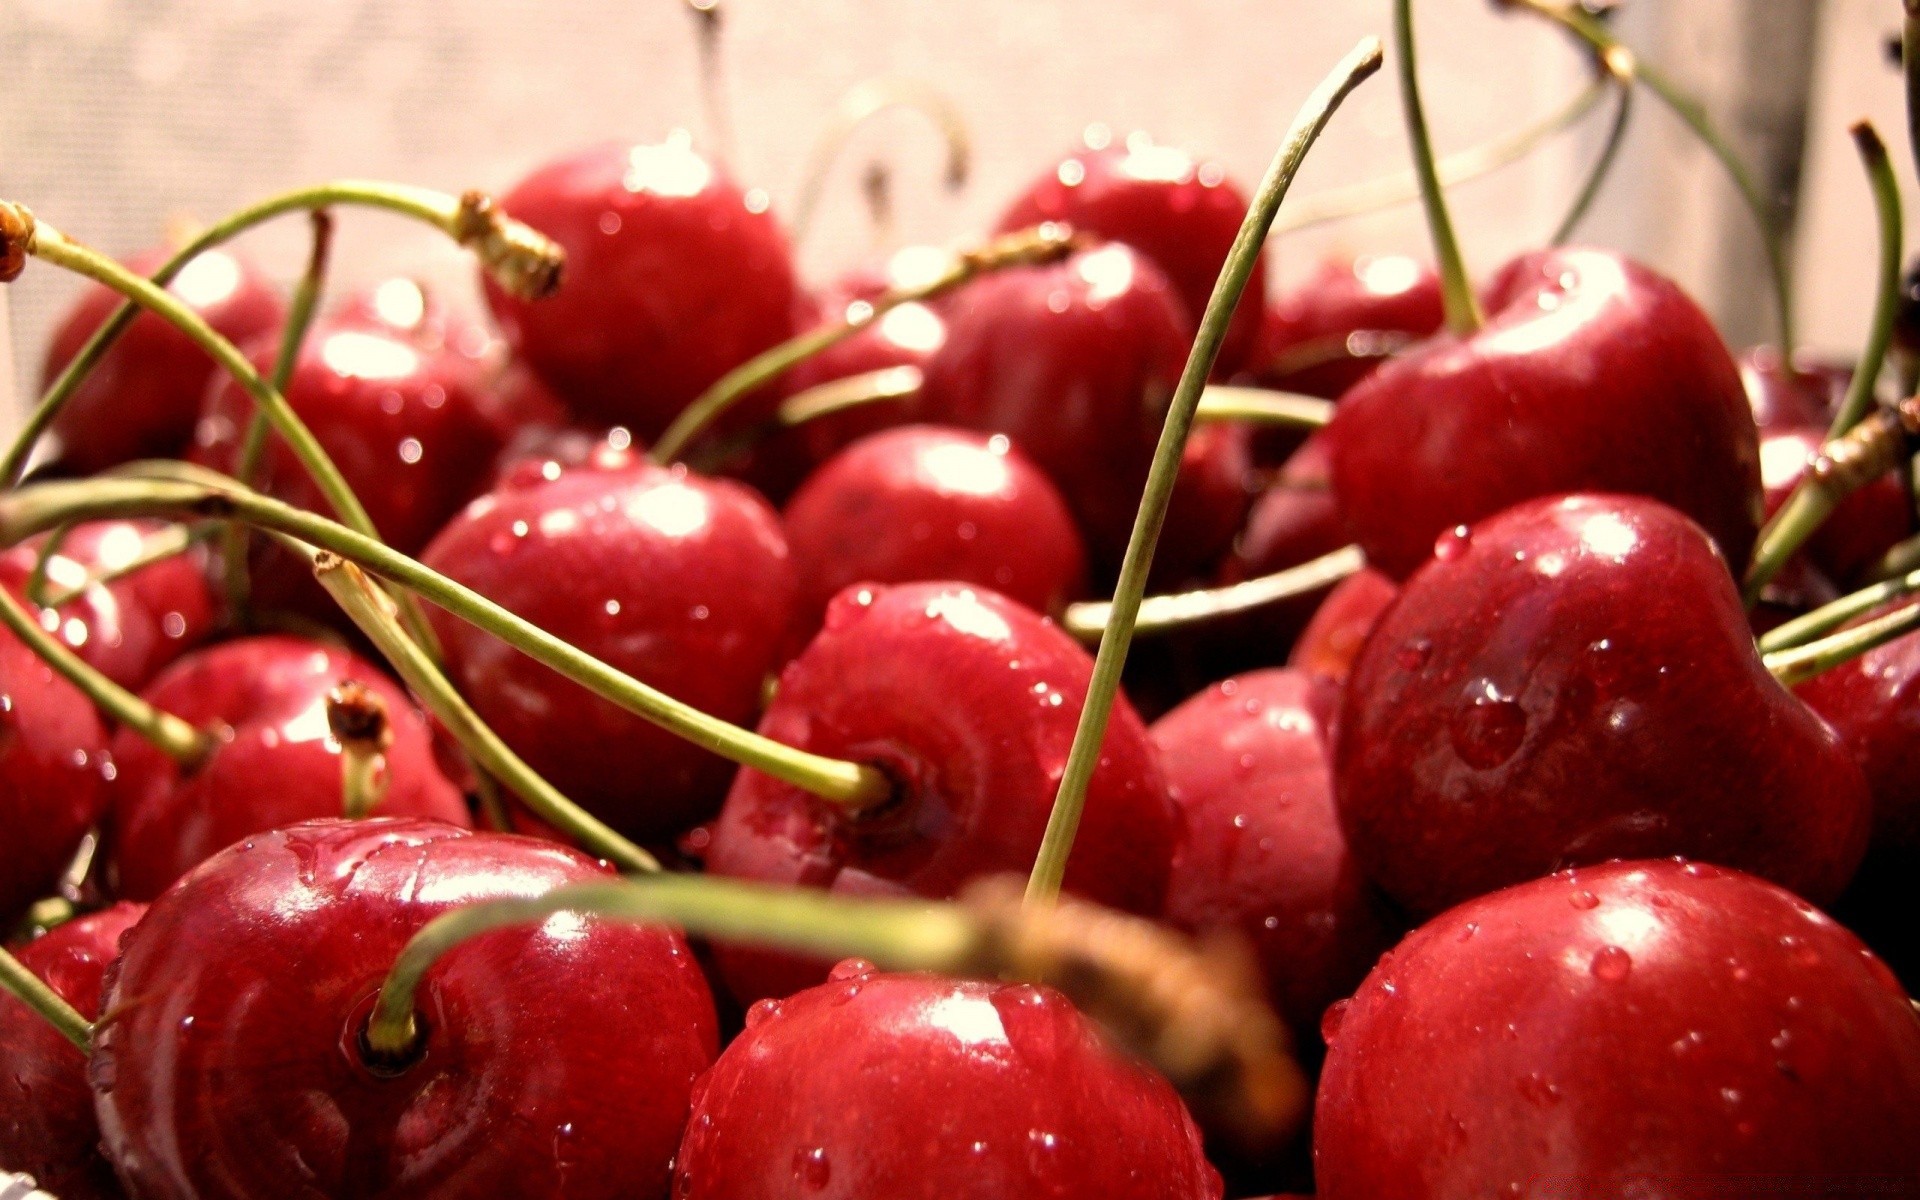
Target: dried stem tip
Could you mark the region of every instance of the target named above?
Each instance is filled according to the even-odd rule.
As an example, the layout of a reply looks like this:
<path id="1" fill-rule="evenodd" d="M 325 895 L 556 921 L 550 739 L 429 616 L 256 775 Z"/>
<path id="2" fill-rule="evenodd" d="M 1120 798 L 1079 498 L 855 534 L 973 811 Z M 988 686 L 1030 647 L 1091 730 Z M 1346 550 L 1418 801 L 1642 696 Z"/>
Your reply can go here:
<path id="1" fill-rule="evenodd" d="M 501 287 L 522 300 L 537 300 L 552 294 L 560 285 L 565 256 L 563 248 L 543 234 L 501 212 L 490 195 L 476 190 L 462 194 L 451 232 L 456 241 L 473 251 Z"/>
<path id="2" fill-rule="evenodd" d="M 0 200 L 0 283 L 12 282 L 23 270 L 30 255 L 36 230 L 35 218 L 28 208 L 9 201 Z"/>
<path id="3" fill-rule="evenodd" d="M 386 702 L 359 680 L 346 679 L 329 691 L 326 700 L 326 715 L 330 733 L 345 748 L 365 754 L 385 753 L 391 746 L 394 737 Z"/>

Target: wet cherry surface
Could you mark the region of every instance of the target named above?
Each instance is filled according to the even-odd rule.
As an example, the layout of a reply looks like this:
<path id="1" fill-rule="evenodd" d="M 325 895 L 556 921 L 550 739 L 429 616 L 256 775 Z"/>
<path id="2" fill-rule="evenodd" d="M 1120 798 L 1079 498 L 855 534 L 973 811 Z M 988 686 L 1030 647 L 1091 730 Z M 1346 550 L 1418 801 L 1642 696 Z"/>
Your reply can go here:
<path id="1" fill-rule="evenodd" d="M 0 857 L 0 928 L 6 928 L 32 902 L 51 893 L 87 833 L 107 805 L 108 734 L 90 702 L 10 634 L 0 634 L 0 827 L 6 830 L 6 853 Z"/>
<path id="2" fill-rule="evenodd" d="M 1392 580 L 1371 568 L 1366 568 L 1338 584 L 1323 600 L 1289 652 L 1288 664 L 1338 685 L 1344 683 L 1371 629 L 1400 590 Z"/>
<path id="3" fill-rule="evenodd" d="M 1298 287 L 1285 292 L 1267 307 L 1256 352 L 1247 369 L 1262 386 L 1335 399 L 1378 368 L 1388 356 L 1439 331 L 1444 320 L 1439 279 L 1430 265 L 1402 255 L 1385 254 L 1321 260 Z"/>

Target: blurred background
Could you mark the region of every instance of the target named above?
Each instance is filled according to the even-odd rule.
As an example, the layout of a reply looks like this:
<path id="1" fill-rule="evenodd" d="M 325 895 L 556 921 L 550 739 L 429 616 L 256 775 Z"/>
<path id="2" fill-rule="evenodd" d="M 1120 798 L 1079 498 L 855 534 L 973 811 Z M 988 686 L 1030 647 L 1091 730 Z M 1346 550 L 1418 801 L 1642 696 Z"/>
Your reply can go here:
<path id="1" fill-rule="evenodd" d="M 169 222 L 206 220 L 283 188 L 339 176 L 393 178 L 447 189 L 503 189 L 540 160 L 607 136 L 653 140 L 679 127 L 706 141 L 695 20 L 682 0 L 484 0 L 463 4 L 405 0 L 10 0 L 0 11 L 0 195 L 23 202 L 72 235 L 119 254 L 159 241 Z M 813 143 L 848 87 L 877 76 L 918 81 L 949 97 L 972 129 L 973 171 L 962 191 L 942 187 L 943 145 L 922 116 L 895 110 L 862 129 L 830 176 L 800 262 L 816 281 L 907 241 L 964 242 L 986 229 L 1012 194 L 1069 148 L 1088 123 L 1139 130 L 1217 158 L 1246 186 L 1256 180 L 1309 88 L 1364 33 L 1388 34 L 1388 0 L 892 0 L 725 0 L 721 85 L 732 131 L 734 172 L 790 215 Z M 1625 40 L 1701 97 L 1772 190 L 1796 205 L 1796 281 L 1803 345 L 1851 353 L 1867 324 L 1874 256 L 1872 206 L 1845 126 L 1868 115 L 1895 149 L 1902 187 L 1913 190 L 1899 73 L 1886 50 L 1901 8 L 1888 0 L 1625 0 L 1613 20 Z M 1772 338 L 1774 320 L 1753 228 L 1724 177 L 1669 113 L 1643 94 L 1620 162 L 1579 239 L 1623 247 L 1680 279 L 1714 314 L 1735 346 Z M 1555 28 L 1480 0 L 1426 0 L 1418 6 L 1422 79 L 1442 153 L 1510 134 L 1566 105 L 1590 78 L 1586 61 Z M 1482 274 L 1551 233 L 1603 139 L 1612 101 L 1517 164 L 1455 190 L 1454 208 L 1470 264 Z M 1338 116 L 1296 184 L 1295 197 L 1403 170 L 1408 158 L 1389 72 L 1367 85 Z M 472 297 L 471 267 L 444 241 L 396 219 L 344 213 L 332 265 L 336 287 L 408 272 Z M 1409 206 L 1290 234 L 1275 244 L 1279 288 L 1329 252 L 1429 252 L 1417 209 Z M 24 393 L 35 389 L 47 330 L 76 283 L 37 263 L 9 291 L 13 374 Z M 306 222 L 292 217 L 246 243 L 287 281 L 303 263 Z M 875 233 L 860 181 L 877 162 L 891 177 L 891 229 Z"/>

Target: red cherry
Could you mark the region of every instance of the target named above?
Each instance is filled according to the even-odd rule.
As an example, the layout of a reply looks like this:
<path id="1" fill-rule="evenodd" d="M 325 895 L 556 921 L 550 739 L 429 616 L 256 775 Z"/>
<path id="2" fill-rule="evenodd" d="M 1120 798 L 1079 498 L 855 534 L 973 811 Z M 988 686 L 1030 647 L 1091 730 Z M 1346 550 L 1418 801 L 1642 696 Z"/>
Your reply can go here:
<path id="1" fill-rule="evenodd" d="M 1344 685 L 1357 655 L 1378 619 L 1398 594 L 1398 585 L 1381 573 L 1368 567 L 1338 584 L 1324 599 L 1288 654 L 1288 665 L 1340 686 Z"/>
<path id="2" fill-rule="evenodd" d="M 103 572 L 120 568 L 142 553 L 147 540 L 167 528 L 158 522 L 113 520 L 83 523 L 66 532 L 47 567 L 47 582 L 50 592 L 84 586 L 84 590 L 58 609 L 39 613 L 58 636 L 86 662 L 120 685 L 138 690 L 163 667 L 210 636 L 218 616 L 206 573 L 206 553 L 198 545 L 103 584 L 87 581 Z M 42 535 L 0 554 L 0 582 L 25 600 L 25 586 L 47 538 Z"/>
<path id="3" fill-rule="evenodd" d="M 751 721 L 765 680 L 787 643 L 794 608 L 795 578 L 778 517 L 760 497 L 741 486 L 610 454 L 570 470 L 553 461 L 527 464 L 449 523 L 422 556 L 427 564 L 579 648 L 711 715 L 735 722 Z M 527 761 L 565 793 L 632 837 L 666 838 L 712 813 L 728 785 L 731 764 L 586 691 L 488 634 L 435 610 L 429 614 L 444 645 L 448 670 L 485 720 Z"/>
<path id="4" fill-rule="evenodd" d="M 1053 483 L 1004 437 L 929 426 L 909 426 L 881 432 L 854 443 L 812 474 L 782 514 L 801 589 L 799 618 L 806 636 L 818 629 L 830 599 L 850 584 L 950 580 L 990 587 L 1036 612 L 1057 613 L 1080 587 L 1085 558 L 1078 529 Z"/>
<path id="5" fill-rule="evenodd" d="M 1804 556 L 1828 578 L 1846 583 L 1857 579 L 1891 547 L 1914 532 L 1913 504 L 1898 474 L 1889 472 L 1846 496 L 1807 542 Z M 1825 443 L 1826 427 L 1780 425 L 1768 431 L 1761 441 L 1761 462 L 1767 513 L 1770 518 L 1788 499 Z"/>
<path id="6" fill-rule="evenodd" d="M 1161 538 L 1157 545 L 1149 583 L 1154 588 L 1175 588 L 1216 574 L 1247 518 L 1257 485 L 1251 450 L 1251 429 L 1235 423 L 1208 423 L 1192 430 L 1183 451 L 1180 470 L 1169 503 Z"/>
<path id="7" fill-rule="evenodd" d="M 1167 1082 L 1110 1050 L 1095 1027 L 1058 993 L 1042 987 L 875 973 L 868 964 L 850 961 L 834 968 L 830 981 L 781 1001 L 763 1000 L 747 1013 L 746 1028 L 699 1084 L 690 1125 L 675 1164 L 676 1200 L 764 1200 L 800 1196 L 944 1200 L 959 1196 L 1056 1197 L 1065 1200 L 1198 1200 L 1220 1196 L 1220 1179 L 1203 1157 L 1199 1133 Z"/>
<path id="8" fill-rule="evenodd" d="M 1898 1189 L 1920 1174 L 1912 1114 L 1920 1100 L 1920 1022 L 1887 969 L 1848 932 L 1787 892 L 1735 871 L 1666 861 L 1621 863 L 1563 873 L 1499 892 L 1454 909 L 1415 932 L 1378 966 L 1345 1011 L 1329 1014 L 1330 1048 L 1319 1091 L 1314 1136 L 1320 1200 L 1402 1200 L 1510 1194 L 1684 1195 L 1698 1183 L 1758 1194 L 1774 1184 L 1885 1180 Z"/>
<path id="9" fill-rule="evenodd" d="M 1117 146 L 1104 127 L 1092 127 L 1082 145 L 1031 184 L 1002 215 L 996 229 L 1005 233 L 1052 221 L 1130 245 L 1154 262 L 1173 283 L 1189 316 L 1195 320 L 1204 309 L 1248 208 L 1248 199 L 1216 161 L 1198 161 L 1181 149 L 1157 144 L 1142 131 L 1130 134 Z M 1265 301 L 1265 257 L 1256 260 L 1251 277 L 1222 344 L 1216 369 L 1224 377 L 1240 367 L 1250 354 L 1259 335 Z"/>
<path id="10" fill-rule="evenodd" d="M 828 888 L 842 892 L 948 896 L 981 875 L 1032 868 L 1091 677 L 1092 658 L 1049 621 L 990 591 L 951 582 L 850 588 L 830 604 L 824 630 L 785 670 L 759 730 L 769 737 L 816 753 L 878 764 L 894 778 L 900 793 L 891 805 L 859 818 L 755 770 L 741 770 L 712 831 L 706 862 L 714 874 Z M 1124 697 L 1116 703 L 1067 876 L 1067 888 L 1111 906 L 1149 915 L 1160 912 L 1178 820 L 1144 727 Z M 788 993 L 819 981 L 826 964 L 723 946 L 718 951 L 729 986 L 743 1000 Z"/>
<path id="11" fill-rule="evenodd" d="M 1321 1014 L 1331 1002 L 1349 995 L 1396 933 L 1385 906 L 1349 855 L 1335 813 L 1330 769 L 1314 680 L 1298 671 L 1270 670 L 1235 676 L 1193 697 L 1155 723 L 1150 731 L 1167 775 L 1169 787 L 1185 818 L 1169 882 L 1166 917 L 1191 932 L 1234 928 L 1254 947 L 1273 1005 L 1290 1024 L 1297 1046 L 1316 1045 Z"/>
<path id="12" fill-rule="evenodd" d="M 1920 862 L 1920 636 L 1908 635 L 1884 644 L 1796 686 L 1797 695 L 1834 727 L 1864 772 L 1873 798 L 1872 849 L 1877 853 Z M 1903 599 L 1886 604 L 1874 616 L 1911 602 Z"/>
<path id="13" fill-rule="evenodd" d="M 1737 571 L 1743 569 L 1757 531 L 1760 498 L 1757 436 L 1735 366 L 1708 318 L 1671 281 L 1612 252 L 1570 249 L 1531 253 L 1507 265 L 1487 291 L 1488 324 L 1468 339 L 1444 334 L 1392 360 L 1344 396 L 1327 431 L 1339 508 L 1372 566 L 1401 579 L 1429 557 L 1436 535 L 1536 496 L 1576 491 L 1611 491 L 1651 496 L 1681 510 L 1708 530 Z"/>
<path id="14" fill-rule="evenodd" d="M 696 152 L 682 131 L 655 145 L 604 144 L 543 165 L 518 183 L 502 200 L 502 208 L 560 243 L 567 255 L 562 287 L 555 295 L 534 302 L 513 298 L 486 279 L 487 300 L 514 349 L 559 392 L 579 416 L 595 423 L 625 425 L 644 440 L 654 440 L 678 412 L 726 371 L 790 336 L 796 287 L 789 246 L 761 191 L 743 192 L 720 168 Z"/>
<path id="15" fill-rule="evenodd" d="M 1751 869 L 1822 904 L 1836 897 L 1861 860 L 1868 818 L 1866 784 L 1833 731 L 1768 674 L 1754 646 L 1733 581 L 1705 533 L 1669 507 L 1635 496 L 1574 496 L 1530 501 L 1441 541 L 1432 560 L 1410 578 L 1362 647 L 1344 691 L 1335 742 L 1335 781 L 1341 817 L 1356 856 L 1388 892 L 1417 915 L 1571 864 L 1679 853 Z"/>
<path id="16" fill-rule="evenodd" d="M 122 730 L 113 742 L 117 776 L 112 788 L 111 851 L 119 895 L 148 901 L 201 861 L 241 838 L 298 821 L 336 815 L 343 811 L 340 747 L 330 736 L 326 711 L 327 693 L 345 680 L 359 681 L 384 701 L 395 741 L 386 754 L 387 792 L 376 811 L 386 815 L 433 818 L 462 826 L 470 823 L 462 796 L 434 765 L 431 729 L 406 695 L 366 660 L 321 643 L 284 635 L 233 640 L 186 656 L 162 673 L 142 694 L 147 701 L 199 728 L 218 731 L 218 740 L 206 760 L 188 770 L 130 731 Z"/>
<path id="17" fill-rule="evenodd" d="M 1232 584 L 1297 566 L 1350 544 L 1330 487 L 1326 440 L 1316 434 L 1297 449 L 1255 501 L 1229 557 L 1220 566 L 1219 583 Z M 1279 663 L 1316 610 L 1319 595 L 1309 595 L 1269 606 L 1225 623 L 1205 636 L 1208 643 L 1225 643 L 1218 648 L 1239 668 Z"/>
<path id="18" fill-rule="evenodd" d="M 476 320 L 446 304 L 438 294 L 419 281 L 404 277 L 395 277 L 349 293 L 329 314 L 328 325 L 338 327 L 355 327 L 399 337 L 426 354 L 449 352 L 480 366 L 494 356 L 500 345 L 491 332 Z"/>
<path id="19" fill-rule="evenodd" d="M 1763 435 L 1777 428 L 1800 426 L 1827 427 L 1840 407 L 1853 376 L 1851 364 L 1799 355 L 1790 369 L 1775 346 L 1762 345 L 1751 348 L 1738 360 L 1741 377 L 1755 421 Z"/>
<path id="20" fill-rule="evenodd" d="M 152 1197 L 362 1196 L 447 1198 L 509 1196 L 602 1197 L 664 1195 L 671 1157 L 684 1127 L 693 1080 L 714 1059 L 716 1032 L 711 998 L 682 937 L 668 929 L 566 915 L 486 934 L 452 949 L 425 977 L 417 1000 L 424 1040 L 418 1059 L 399 1071 L 370 1067 L 360 1041 L 375 993 L 406 941 L 430 919 L 460 905 L 608 878 L 605 868 L 566 848 L 519 836 L 474 834 L 419 820 L 317 821 L 251 838 L 216 856 L 159 899 L 129 937 L 109 983 L 90 1070 L 106 1148 L 132 1193 Z"/>
<path id="21" fill-rule="evenodd" d="M 1374 371 L 1409 339 L 1422 340 L 1439 332 L 1444 319 L 1439 278 L 1430 265 L 1400 254 L 1321 260 L 1299 287 L 1287 292 L 1267 307 L 1257 350 L 1248 368 L 1263 386 L 1335 399 Z"/>
<path id="22" fill-rule="evenodd" d="M 135 319 L 62 409 L 52 428 L 59 440 L 59 463 L 73 474 L 91 474 L 134 459 L 180 456 L 187 448 L 216 364 L 198 346 L 162 318 L 143 312 Z M 177 276 L 169 289 L 229 341 L 242 345 L 278 330 L 284 318 L 284 304 L 271 284 L 245 259 L 218 248 L 200 255 Z M 43 373 L 42 388 L 51 384 L 92 335 L 123 303 L 122 295 L 96 283 L 88 287 L 52 336 Z M 171 253 L 157 247 L 131 258 L 127 266 L 141 275 L 151 275 Z"/>
<path id="23" fill-rule="evenodd" d="M 84 836 L 108 804 L 106 776 L 113 768 L 107 753 L 107 734 L 90 701 L 11 635 L 0 635 L 0 828 L 7 830 L 6 852 L 0 859 L 0 929 L 8 926 L 30 903 L 49 894 L 74 856 Z"/>
<path id="24" fill-rule="evenodd" d="M 67 1200 L 114 1200 L 123 1195 L 109 1163 L 102 1157 L 85 1056 L 38 1014 L 0 990 L 0 1160 L 9 1169 L 31 1174 L 41 1187 Z M 103 973 L 117 955 L 120 936 L 145 912 L 145 905 L 122 903 L 113 908 L 66 922 L 18 951 L 19 961 L 90 1021 L 98 1016 Z"/>

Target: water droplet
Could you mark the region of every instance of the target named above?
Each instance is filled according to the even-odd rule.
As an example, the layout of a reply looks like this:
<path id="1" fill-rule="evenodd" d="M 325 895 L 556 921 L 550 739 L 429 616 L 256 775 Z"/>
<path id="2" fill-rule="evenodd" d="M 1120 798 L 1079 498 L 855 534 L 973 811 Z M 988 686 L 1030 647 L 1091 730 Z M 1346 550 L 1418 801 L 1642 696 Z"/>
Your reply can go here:
<path id="1" fill-rule="evenodd" d="M 1631 957 L 1626 950 L 1618 946 L 1602 946 L 1594 953 L 1590 965 L 1590 971 L 1597 978 L 1605 982 L 1616 983 L 1625 980 L 1633 967 Z"/>
<path id="2" fill-rule="evenodd" d="M 744 1015 L 744 1024 L 746 1029 L 753 1029 L 765 1021 L 778 1016 L 782 1008 L 781 1002 L 776 999 L 767 998 L 755 1002 L 749 1007 Z"/>
<path id="3" fill-rule="evenodd" d="M 1245 830 L 1248 826 L 1248 817 L 1243 813 L 1233 815 L 1231 822 L 1232 827 L 1239 830 Z"/>
<path id="4" fill-rule="evenodd" d="M 795 1180 L 808 1190 L 819 1191 L 826 1187 L 831 1177 L 831 1166 L 824 1146 L 796 1151 L 793 1160 L 793 1172 Z"/>
<path id="5" fill-rule="evenodd" d="M 1436 539 L 1433 550 L 1434 557 L 1441 562 L 1453 562 L 1463 556 L 1471 547 L 1471 532 L 1466 525 L 1458 525 L 1441 533 Z"/>
<path id="6" fill-rule="evenodd" d="M 1531 1072 L 1517 1080 L 1519 1090 L 1523 1098 L 1533 1105 L 1540 1107 L 1548 1107 L 1558 1103 L 1562 1099 L 1561 1089 L 1538 1072 Z"/>
<path id="7" fill-rule="evenodd" d="M 616 599 L 608 599 L 603 606 L 607 616 L 615 616 L 619 615 L 622 609 L 620 602 Z"/>
<path id="8" fill-rule="evenodd" d="M 850 958 L 837 963 L 829 972 L 829 979 L 834 982 L 864 979 L 874 975 L 877 969 L 870 961 L 858 958 Z"/>
<path id="9" fill-rule="evenodd" d="M 1728 1087 L 1720 1089 L 1720 1099 L 1729 1107 L 1736 1107 L 1743 1101 L 1743 1094 L 1737 1089 Z"/>
<path id="10" fill-rule="evenodd" d="M 1598 907 L 1599 899 L 1592 891 L 1583 889 L 1573 893 L 1569 898 L 1570 904 L 1577 909 L 1584 910 L 1592 910 Z"/>
<path id="11" fill-rule="evenodd" d="M 1343 999 L 1335 1002 L 1324 1011 L 1320 1023 L 1320 1032 L 1324 1041 L 1332 1045 L 1351 1006 L 1351 1000 Z"/>
<path id="12" fill-rule="evenodd" d="M 421 461 L 424 452 L 422 444 L 417 438 L 407 437 L 400 442 L 398 448 L 398 456 L 404 463 L 415 464 Z"/>
<path id="13" fill-rule="evenodd" d="M 1481 770 L 1493 769 L 1511 759 L 1524 742 L 1528 725 L 1526 712 L 1518 703 L 1502 694 L 1490 681 L 1480 680 L 1469 686 L 1470 695 L 1465 705 L 1456 712 L 1450 730 L 1452 747 L 1461 760 L 1469 766 Z"/>
<path id="14" fill-rule="evenodd" d="M 1401 670 L 1412 671 L 1418 670 L 1425 665 L 1431 655 L 1433 644 L 1430 639 L 1418 638 L 1401 647 L 1396 654 L 1396 661 Z"/>
<path id="15" fill-rule="evenodd" d="M 1472 939 L 1479 932 L 1479 927 L 1477 923 L 1469 922 L 1463 926 L 1458 935 L 1458 940 L 1463 942 Z"/>

